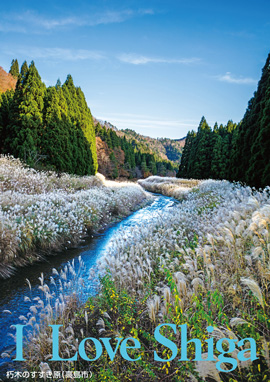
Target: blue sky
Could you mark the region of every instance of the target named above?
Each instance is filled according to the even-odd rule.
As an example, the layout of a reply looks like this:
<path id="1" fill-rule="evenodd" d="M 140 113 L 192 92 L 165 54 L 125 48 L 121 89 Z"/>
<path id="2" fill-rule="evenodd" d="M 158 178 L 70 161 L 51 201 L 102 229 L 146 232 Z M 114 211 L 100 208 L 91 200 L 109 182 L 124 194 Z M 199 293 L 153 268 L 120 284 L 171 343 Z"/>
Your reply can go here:
<path id="1" fill-rule="evenodd" d="M 154 0 L 118 1 L 106 0 L 48 1 L 14 1 L 2 2 L 0 14 L 0 65 L 8 71 L 12 58 L 18 58 L 20 66 L 25 59 L 29 62 L 34 60 L 45 85 L 54 85 L 59 77 L 63 83 L 67 74 L 71 74 L 76 85 L 81 87 L 84 92 L 93 116 L 108 121 L 120 128 L 131 128 L 142 134 L 157 137 L 182 138 L 190 129 L 196 129 L 203 114 L 212 126 L 214 122 L 225 123 L 230 119 L 239 122 L 243 116 L 248 102 L 256 88 L 261 75 L 261 71 L 270 50 L 270 0 L 225 1 L 199 0 Z"/>

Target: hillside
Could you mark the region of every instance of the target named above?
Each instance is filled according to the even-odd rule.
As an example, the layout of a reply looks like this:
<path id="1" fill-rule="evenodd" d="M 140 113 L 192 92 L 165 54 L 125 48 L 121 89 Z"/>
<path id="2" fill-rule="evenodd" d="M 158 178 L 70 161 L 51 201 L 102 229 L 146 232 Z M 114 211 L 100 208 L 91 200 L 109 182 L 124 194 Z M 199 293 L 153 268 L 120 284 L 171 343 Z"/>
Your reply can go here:
<path id="1" fill-rule="evenodd" d="M 118 130 L 116 126 L 107 121 L 102 121 L 94 118 L 94 122 L 95 126 L 98 122 L 102 126 L 103 126 L 107 129 L 111 129 L 115 131 L 118 136 L 123 137 L 125 136 L 127 140 L 131 142 L 133 146 L 140 150 L 143 154 L 144 153 L 154 154 L 158 159 L 168 161 L 168 160 L 178 165 L 180 161 L 184 145 L 185 145 L 185 137 L 180 139 L 158 138 L 153 138 L 146 136 L 140 134 L 130 129 Z"/>
<path id="2" fill-rule="evenodd" d="M 139 148 L 142 152 L 147 153 L 155 154 L 159 158 L 163 160 L 168 160 L 178 165 L 180 161 L 183 149 L 185 142 L 185 138 L 175 140 L 167 138 L 157 138 L 157 139 L 146 136 L 141 135 L 130 129 L 126 129 L 124 130 L 118 130 L 117 133 L 120 136 L 125 136 L 127 140 L 132 142 L 133 146 Z"/>
<path id="3" fill-rule="evenodd" d="M 94 117 L 93 118 L 94 125 L 97 125 L 99 123 L 101 126 L 106 128 L 107 129 L 111 129 L 117 132 L 118 131 L 117 127 L 110 123 L 111 122 L 101 120 Z"/>
<path id="4" fill-rule="evenodd" d="M 7 73 L 0 65 L 0 93 L 4 92 L 7 90 L 15 89 L 16 83 L 17 80 L 9 73 Z"/>
<path id="5" fill-rule="evenodd" d="M 2 93 L 0 99 L 0 132 L 1 138 L 0 153 L 9 154 L 22 159 L 29 165 L 35 167 L 80 175 L 94 175 L 99 166 L 99 172 L 111 179 L 122 178 L 145 178 L 151 175 L 168 176 L 176 176 L 185 139 L 173 140 L 165 138 L 157 139 L 144 136 L 130 130 L 119 130 L 109 122 L 93 118 L 82 91 L 74 85 L 72 78 L 69 74 L 63 85 L 59 82 L 54 86 L 46 87 L 42 80 L 33 61 L 29 67 L 26 61 L 22 64 L 20 72 L 17 59 L 12 61 L 10 74 L 1 69 L 1 85 Z M 20 74 L 21 80 L 15 90 L 16 79 Z M 5 91 L 14 88 L 16 93 Z M 25 118 L 26 114 L 32 117 Z"/>
<path id="6" fill-rule="evenodd" d="M 161 158 L 155 154 L 149 152 L 149 150 L 143 150 L 143 146 L 138 147 L 125 137 L 127 136 L 117 134 L 118 130 L 107 122 L 102 122 L 94 119 L 96 139 L 97 155 L 99 168 L 99 172 L 109 178 L 145 178 L 151 175 L 172 176 L 176 176 L 176 166 L 170 161 Z"/>
<path id="7" fill-rule="evenodd" d="M 130 176 L 129 172 L 125 168 L 125 153 L 121 148 L 117 147 L 113 149 L 108 147 L 107 143 L 98 136 L 96 136 L 96 143 L 98 163 L 98 172 L 102 174 L 107 178 L 129 178 Z"/>

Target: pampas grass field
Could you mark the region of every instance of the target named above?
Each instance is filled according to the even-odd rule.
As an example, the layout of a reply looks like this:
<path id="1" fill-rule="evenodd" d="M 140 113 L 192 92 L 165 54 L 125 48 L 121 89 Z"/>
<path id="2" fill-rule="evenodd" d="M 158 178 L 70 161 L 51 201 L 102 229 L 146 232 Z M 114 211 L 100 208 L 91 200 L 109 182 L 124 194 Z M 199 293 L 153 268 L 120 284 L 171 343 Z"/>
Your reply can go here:
<path id="1" fill-rule="evenodd" d="M 190 188 L 197 186 L 200 182 L 199 180 L 191 179 L 183 179 L 167 177 L 151 176 L 149 178 L 143 179 L 138 180 L 138 183 L 144 187 L 148 191 L 161 194 L 181 200 L 183 199 L 184 195 L 190 191 Z"/>
<path id="2" fill-rule="evenodd" d="M 226 181 L 207 180 L 203 181 L 151 177 L 138 183 L 147 190 L 178 198 L 182 203 L 176 203 L 161 215 L 157 215 L 143 224 L 134 227 L 131 234 L 122 233 L 99 262 L 100 286 L 98 294 L 89 298 L 86 304 L 80 306 L 79 291 L 68 291 L 67 273 L 71 273 L 79 286 L 80 276 L 74 272 L 74 264 L 69 264 L 61 275 L 56 272 L 49 285 L 45 284 L 42 275 L 40 279 L 41 297 L 33 301 L 29 297 L 29 315 L 20 319 L 33 327 L 25 353 L 27 369 L 52 373 L 56 370 L 66 371 L 83 370 L 91 371 L 93 376 L 85 381 L 194 381 L 258 382 L 270 380 L 270 310 L 269 306 L 270 258 L 270 189 L 256 190 Z M 129 201 L 140 203 L 145 196 L 141 188 L 126 185 L 108 190 L 100 178 L 80 180 L 80 186 L 85 189 L 75 191 L 78 186 L 77 180 L 69 176 L 67 181 L 48 176 L 48 183 L 39 187 L 48 187 L 50 198 L 43 198 L 42 192 L 34 194 L 35 183 L 30 187 L 28 198 L 17 190 L 12 193 L 8 188 L 13 180 L 8 181 L 1 191 L 5 198 L 2 204 L 2 216 L 13 223 L 2 223 L 2 237 L 11 236 L 8 241 L 20 246 L 27 231 L 36 232 L 46 242 L 44 235 L 52 241 L 55 229 L 63 228 L 68 236 L 72 229 L 79 237 L 94 220 L 85 217 L 95 214 L 99 223 L 111 209 L 112 200 L 117 205 L 118 213 L 124 213 L 132 208 Z M 223 362 L 223 373 L 217 370 L 215 361 L 193 361 L 195 350 L 193 345 L 188 346 L 188 357 L 191 361 L 179 362 L 179 355 L 173 360 L 162 363 L 154 360 L 154 350 L 162 357 L 169 360 L 172 351 L 154 340 L 154 329 L 161 323 L 188 324 L 188 338 L 201 339 L 203 360 L 208 356 L 205 340 L 210 337 L 205 328 L 210 325 L 214 327 L 212 335 L 216 341 L 223 338 L 239 340 L 250 337 L 257 341 L 257 361 L 239 361 L 237 353 L 246 349 L 244 345 L 234 350 L 230 356 L 238 362 L 234 371 L 226 372 L 232 365 Z M 64 358 L 74 356 L 81 340 L 87 337 L 100 338 L 110 338 L 114 349 L 117 337 L 138 339 L 141 344 L 141 351 L 129 350 L 133 359 L 140 355 L 141 359 L 135 362 L 125 361 L 117 351 L 113 362 L 105 351 L 95 362 L 89 362 L 79 358 L 75 361 L 49 362 L 51 355 L 51 332 L 48 326 L 49 322 L 63 325 L 59 343 L 60 355 Z M 181 340 L 180 335 L 164 329 L 164 334 L 180 348 Z M 90 359 L 95 357 L 94 342 L 88 341 L 85 349 Z M 1 158 L 17 169 L 19 165 L 14 159 Z M 27 190 L 27 177 L 22 170 L 21 178 Z M 37 222 L 33 218 L 33 211 L 43 217 Z M 70 227 L 67 222 L 71 220 L 78 223 Z M 90 182 L 99 183 L 88 190 Z M 55 225 L 51 229 L 47 222 Z M 25 216 L 19 221 L 18 216 Z M 116 201 L 121 198 L 119 206 Z M 58 292 L 53 294 L 55 287 Z"/>
<path id="3" fill-rule="evenodd" d="M 136 184 L 125 182 L 120 183 L 114 182 L 107 182 L 102 175 L 78 177 L 67 174 L 58 174 L 54 172 L 39 172 L 24 166 L 19 159 L 1 155 L 0 161 L 0 278 L 8 277 L 13 273 L 16 267 L 35 262 L 53 251 L 58 251 L 64 248 L 77 245 L 84 236 L 112 222 L 116 219 L 127 215 L 146 199 L 146 195 L 142 188 Z"/>

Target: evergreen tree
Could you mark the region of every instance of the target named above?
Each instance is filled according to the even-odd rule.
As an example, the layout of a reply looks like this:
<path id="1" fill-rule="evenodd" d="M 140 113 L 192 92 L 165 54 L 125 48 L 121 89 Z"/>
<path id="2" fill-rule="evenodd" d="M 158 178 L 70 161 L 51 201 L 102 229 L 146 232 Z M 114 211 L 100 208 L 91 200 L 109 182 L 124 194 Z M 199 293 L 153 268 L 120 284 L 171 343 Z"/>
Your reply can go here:
<path id="1" fill-rule="evenodd" d="M 45 127 L 44 131 L 42 152 L 46 158 L 44 162 L 48 165 L 52 165 L 54 169 L 70 173 L 75 173 L 79 175 L 87 175 L 94 174 L 94 172 L 92 156 L 89 145 L 78 123 L 75 127 L 68 115 L 68 107 L 61 87 L 56 85 L 56 87 L 48 88 L 45 100 L 45 110 L 44 117 Z"/>
<path id="2" fill-rule="evenodd" d="M 189 177 L 188 170 L 190 166 L 189 165 L 190 161 L 191 163 L 191 148 L 194 142 L 196 135 L 197 134 L 193 131 L 189 132 L 188 133 L 186 139 L 185 144 L 182 155 L 180 165 L 179 170 L 177 174 L 177 177 L 182 178 L 187 178 Z"/>
<path id="3" fill-rule="evenodd" d="M 11 63 L 10 71 L 9 72 L 12 76 L 17 78 L 18 77 L 20 72 L 19 71 L 19 66 L 18 61 L 16 58 L 15 60 L 13 59 Z"/>
<path id="4" fill-rule="evenodd" d="M 29 70 L 28 65 L 26 61 L 24 61 L 21 67 L 20 73 L 21 79 L 22 84 L 25 79 L 27 75 Z"/>
<path id="5" fill-rule="evenodd" d="M 76 88 L 78 102 L 80 110 L 81 119 L 80 120 L 80 126 L 90 146 L 90 149 L 93 163 L 94 173 L 96 173 L 98 166 L 96 148 L 95 131 L 94 127 L 93 118 L 90 110 L 85 99 L 85 97 L 80 87 Z"/>
<path id="6" fill-rule="evenodd" d="M 270 159 L 269 151 L 270 135 L 270 54 L 269 54 L 262 72 L 262 76 L 257 89 L 254 108 L 252 112 L 257 123 L 249 127 L 249 129 L 255 128 L 255 130 L 252 135 L 252 139 L 250 143 L 251 147 L 251 153 L 245 179 L 247 183 L 256 187 L 265 187 L 266 185 L 270 185 L 270 177 L 268 172 Z"/>
<path id="7" fill-rule="evenodd" d="M 105 137 L 105 142 L 107 143 L 108 147 L 108 148 L 112 149 L 113 147 L 112 141 L 111 138 L 110 130 L 106 130 Z"/>
<path id="8" fill-rule="evenodd" d="M 62 87 L 64 96 L 65 96 L 68 107 L 68 116 L 74 126 L 79 126 L 82 130 L 89 144 L 91 153 L 91 157 L 93 162 L 93 170 L 95 174 L 98 166 L 97 161 L 96 147 L 95 136 L 95 131 L 94 127 L 93 120 L 90 110 L 87 105 L 84 95 L 80 88 L 76 88 L 74 85 L 73 80 L 71 75 L 68 75 L 66 80 Z"/>
<path id="9" fill-rule="evenodd" d="M 254 96 L 249 102 L 246 112 L 242 121 L 237 130 L 237 136 L 234 140 L 234 153 L 233 153 L 231 166 L 232 170 L 232 179 L 245 182 L 251 186 L 262 187 L 268 184 L 267 176 L 267 172 L 269 161 L 269 136 L 270 132 L 269 117 L 269 107 L 270 59 L 270 54 L 269 54 L 262 72 L 262 76 L 258 84 L 257 90 L 254 94 Z"/>
<path id="10" fill-rule="evenodd" d="M 27 72 L 25 70 L 27 64 L 23 66 L 15 91 L 10 113 L 10 123 L 9 127 L 10 132 L 9 137 L 9 149 L 12 154 L 25 160 L 28 164 L 33 165 L 35 162 L 40 150 L 40 139 L 42 134 L 43 118 L 43 101 L 45 90 L 45 86 L 42 82 L 34 63 L 32 62 Z"/>
<path id="11" fill-rule="evenodd" d="M 261 154 L 263 159 L 264 165 L 262 176 L 261 185 L 263 187 L 270 185 L 270 157 L 269 153 L 270 137 L 270 86 L 268 86 L 267 93 L 266 92 L 267 101 L 264 109 L 263 116 L 261 122 L 261 130 L 260 135 L 257 140 L 261 143 Z"/>
<path id="12" fill-rule="evenodd" d="M 215 142 L 213 148 L 213 156 L 211 164 L 211 177 L 214 179 L 222 179 L 221 176 L 222 169 L 223 165 L 223 151 L 222 146 L 223 148 L 223 143 L 222 136 L 217 133 L 215 138 Z"/>
<path id="13" fill-rule="evenodd" d="M 67 104 L 62 108 L 60 105 L 59 91 L 55 87 L 47 88 L 45 100 L 44 121 L 45 127 L 43 135 L 42 150 L 42 154 L 45 155 L 45 162 L 47 166 L 51 166 L 59 171 L 72 172 L 72 152 L 71 148 L 68 144 L 70 132 L 70 126 L 71 122 L 68 120 L 67 113 Z"/>
<path id="14" fill-rule="evenodd" d="M 238 124 L 232 134 L 231 145 L 230 156 L 228 170 L 228 180 L 232 181 L 236 179 L 237 179 L 237 164 L 238 154 L 239 146 L 238 148 L 239 140 L 239 129 L 240 123 L 239 126 Z"/>
<path id="15" fill-rule="evenodd" d="M 150 163 L 149 169 L 150 167 L 150 173 L 151 171 L 152 175 L 157 175 L 157 171 L 156 162 L 152 160 Z"/>
<path id="16" fill-rule="evenodd" d="M 10 114 L 10 108 L 12 103 L 13 95 L 14 97 L 14 92 L 13 90 L 9 90 L 4 93 L 0 95 L 0 152 L 3 153 L 8 153 L 8 150 L 6 146 L 6 143 L 9 136 L 9 129 L 8 129 Z"/>
<path id="17" fill-rule="evenodd" d="M 220 125 L 219 129 L 215 123 L 213 132 L 213 152 L 211 166 L 211 177 L 215 179 L 229 179 L 229 172 L 231 152 L 232 135 L 236 126 L 232 121 L 228 121 L 227 126 Z"/>
<path id="18" fill-rule="evenodd" d="M 226 126 L 221 125 L 218 127 L 217 122 L 214 126 L 213 131 L 206 121 L 204 117 L 203 117 L 198 128 L 198 132 L 196 133 L 192 131 L 187 134 L 186 140 L 177 177 L 204 179 L 210 178 L 219 179 L 226 179 L 229 177 L 230 159 L 230 154 L 232 149 L 233 141 L 233 135 L 237 126 L 230 120 Z"/>
<path id="19" fill-rule="evenodd" d="M 203 116 L 199 125 L 197 134 L 195 140 L 195 144 L 191 148 L 191 163 L 189 163 L 190 167 L 188 171 L 191 177 L 195 179 L 205 179 L 210 177 L 211 166 L 212 154 L 212 132 L 210 127 Z"/>
<path id="20" fill-rule="evenodd" d="M 1 152 L 9 153 L 24 160 L 30 165 L 39 164 L 59 171 L 63 171 L 80 175 L 95 174 L 97 167 L 97 162 L 93 121 L 91 113 L 87 105 L 83 94 L 80 88 L 75 88 L 72 77 L 68 76 L 67 80 L 62 88 L 60 80 L 58 80 L 56 86 L 46 89 L 33 62 L 28 66 L 26 60 L 22 65 L 20 73 L 18 73 L 18 61 L 13 59 L 10 72 L 18 76 L 15 92 L 9 91 L 1 95 L 0 108 L 0 131 L 1 137 L 0 146 Z"/>
<path id="21" fill-rule="evenodd" d="M 223 136 L 222 141 L 221 160 L 220 172 L 219 179 L 228 179 L 229 175 L 228 171 L 230 160 L 231 140 L 231 134 L 228 133 Z"/>

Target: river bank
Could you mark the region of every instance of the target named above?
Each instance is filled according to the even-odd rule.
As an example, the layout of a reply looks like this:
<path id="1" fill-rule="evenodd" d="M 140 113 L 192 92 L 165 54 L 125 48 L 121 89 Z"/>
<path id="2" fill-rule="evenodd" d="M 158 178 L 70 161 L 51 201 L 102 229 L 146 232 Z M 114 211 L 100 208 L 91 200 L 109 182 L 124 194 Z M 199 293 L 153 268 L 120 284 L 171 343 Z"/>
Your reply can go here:
<path id="1" fill-rule="evenodd" d="M 80 307 L 76 302 L 76 292 L 64 294 L 60 320 L 54 315 L 55 309 L 50 300 L 51 290 L 60 282 L 69 284 L 69 273 L 74 276 L 73 286 L 88 278 L 67 265 L 65 272 L 55 272 L 52 287 L 41 276 L 40 287 L 44 292 L 43 303 L 31 299 L 28 314 L 21 319 L 23 323 L 32 325 L 33 331 L 25 351 L 26 367 L 31 370 L 42 370 L 53 377 L 55 371 L 86 371 L 93 375 L 84 381 L 170 381 L 216 381 L 259 382 L 270 379 L 269 350 L 270 341 L 269 302 L 269 252 L 270 200 L 268 188 L 260 192 L 228 181 L 200 181 L 196 186 L 185 190 L 181 203 L 170 202 L 165 209 L 158 209 L 155 214 L 151 209 L 144 216 L 144 209 L 139 211 L 137 223 L 129 228 L 125 225 L 117 228 L 117 235 L 111 237 L 110 244 L 96 261 L 97 268 L 89 273 L 101 276 L 99 292 Z M 59 351 L 62 358 L 71 357 L 78 351 L 79 343 L 85 338 L 111 338 L 111 344 L 114 350 L 120 338 L 126 339 L 131 337 L 140 343 L 140 349 L 129 349 L 130 358 L 140 358 L 135 362 L 124 359 L 118 351 L 112 359 L 105 350 L 93 362 L 83 359 L 55 362 L 48 361 L 51 350 L 51 330 L 48 323 L 64 325 L 59 343 Z M 156 326 L 168 323 L 175 325 L 187 325 L 187 339 L 195 338 L 201 341 L 201 359 L 194 362 L 195 350 L 191 345 L 187 350 L 188 361 L 181 362 L 179 353 L 174 358 L 169 347 L 155 341 L 154 334 Z M 215 344 L 220 339 L 225 347 L 233 341 L 234 349 L 229 351 L 214 350 L 214 360 L 206 361 L 208 354 L 207 340 L 212 338 Z M 181 336 L 168 327 L 160 332 L 181 349 Z M 94 359 L 96 355 L 93 339 L 86 344 L 87 357 Z M 252 338 L 256 343 L 256 359 L 251 357 L 251 342 L 241 343 L 242 338 Z M 42 327 L 34 327 L 40 314 L 45 317 Z M 168 183 L 168 179 L 161 178 L 154 183 Z M 213 334 L 207 333 L 207 326 L 213 326 Z M 153 359 L 155 351 L 162 360 Z M 171 188 L 167 184 L 163 191 Z M 222 369 L 217 369 L 218 361 Z M 239 354 L 244 354 L 242 360 Z"/>
<path id="2" fill-rule="evenodd" d="M 74 337 L 79 342 L 88 336 L 96 339 L 111 337 L 113 346 L 117 345 L 117 338 L 134 338 L 140 345 L 139 349 L 130 350 L 129 355 L 138 361 L 125 360 L 118 351 L 112 361 L 105 351 L 93 362 L 82 360 L 67 363 L 64 367 L 90 371 L 94 376 L 88 381 L 133 381 L 137 380 L 150 381 L 219 381 L 258 382 L 269 379 L 269 346 L 270 342 L 269 303 L 269 235 L 270 209 L 269 188 L 259 192 L 228 181 L 200 181 L 197 186 L 189 189 L 181 196 L 182 202 L 177 204 L 137 226 L 129 233 L 123 232 L 100 260 L 99 268 L 104 270 L 100 293 L 89 301 L 74 318 L 72 325 L 74 336 L 70 337 L 69 348 L 75 346 Z M 195 349 L 191 345 L 187 350 L 188 362 L 180 362 L 180 354 L 172 356 L 172 345 L 158 343 L 154 337 L 155 327 L 165 323 L 187 326 L 188 339 L 197 338 L 201 343 L 201 358 L 194 363 Z M 208 353 L 207 341 L 212 339 L 214 344 L 219 341 L 230 346 L 230 351 L 214 350 L 214 360 L 207 361 Z M 162 329 L 162 334 L 173 342 L 177 349 L 181 349 L 181 336 L 168 327 Z M 95 357 L 95 347 L 89 345 L 87 354 L 89 358 Z M 60 364 L 44 362 L 43 366 L 55 370 Z M 255 359 L 250 340 L 240 342 L 245 338 L 251 338 L 256 344 Z M 213 327 L 213 334 L 207 333 L 207 326 Z M 168 183 L 168 179 L 160 179 L 157 183 Z M 66 343 L 64 339 L 62 350 L 64 355 Z M 159 360 L 153 358 L 154 353 L 159 355 Z"/>
<path id="3" fill-rule="evenodd" d="M 183 179 L 168 177 L 150 176 L 145 179 L 139 179 L 138 182 L 142 187 L 148 191 L 155 193 L 161 194 L 170 197 L 172 197 L 180 201 L 184 199 L 185 195 L 190 192 L 190 189 L 199 185 L 202 181 L 195 179 Z"/>
<path id="4" fill-rule="evenodd" d="M 25 324 L 29 323 L 25 330 L 26 337 L 31 334 L 35 337 L 42 336 L 38 343 L 46 342 L 46 332 L 49 340 L 48 324 L 62 321 L 66 319 L 66 313 L 70 306 L 70 296 L 76 296 L 76 304 L 73 305 L 66 322 L 70 325 L 80 316 L 81 304 L 86 302 L 89 297 L 100 292 L 99 274 L 97 264 L 123 235 L 131 234 L 135 227 L 143 222 L 147 224 L 155 215 L 159 215 L 174 205 L 174 201 L 165 197 L 154 197 L 146 206 L 134 212 L 123 220 L 113 224 L 108 228 L 88 239 L 77 248 L 65 250 L 58 255 L 48 257 L 46 262 L 36 263 L 29 267 L 24 267 L 11 278 L 4 280 L 0 280 L 0 287 L 2 291 L 0 298 L 0 336 L 2 340 L 0 347 L 0 354 L 3 353 L 3 357 L 0 361 L 0 378 L 4 379 L 6 370 L 19 370 L 19 362 L 12 362 L 10 357 L 14 357 L 15 341 L 8 333 L 15 333 L 10 325 Z M 24 369 L 32 370 L 28 361 L 20 365 Z M 41 346 L 45 360 L 48 346 Z M 39 352 L 35 357 L 35 362 L 39 362 L 37 358 L 43 359 Z M 61 308 L 61 319 L 57 322 L 56 311 L 58 315 Z"/>
<path id="5" fill-rule="evenodd" d="M 65 248 L 73 247 L 79 244 L 84 237 L 129 214 L 147 199 L 147 195 L 139 185 L 132 183 L 107 181 L 102 175 L 78 177 L 65 174 L 59 174 L 52 172 L 38 172 L 22 165 L 20 161 L 11 157 L 0 156 L 0 234 L 1 238 L 0 249 L 0 278 L 10 277 L 14 272 L 16 268 L 40 261 L 48 254 L 58 252 Z"/>

